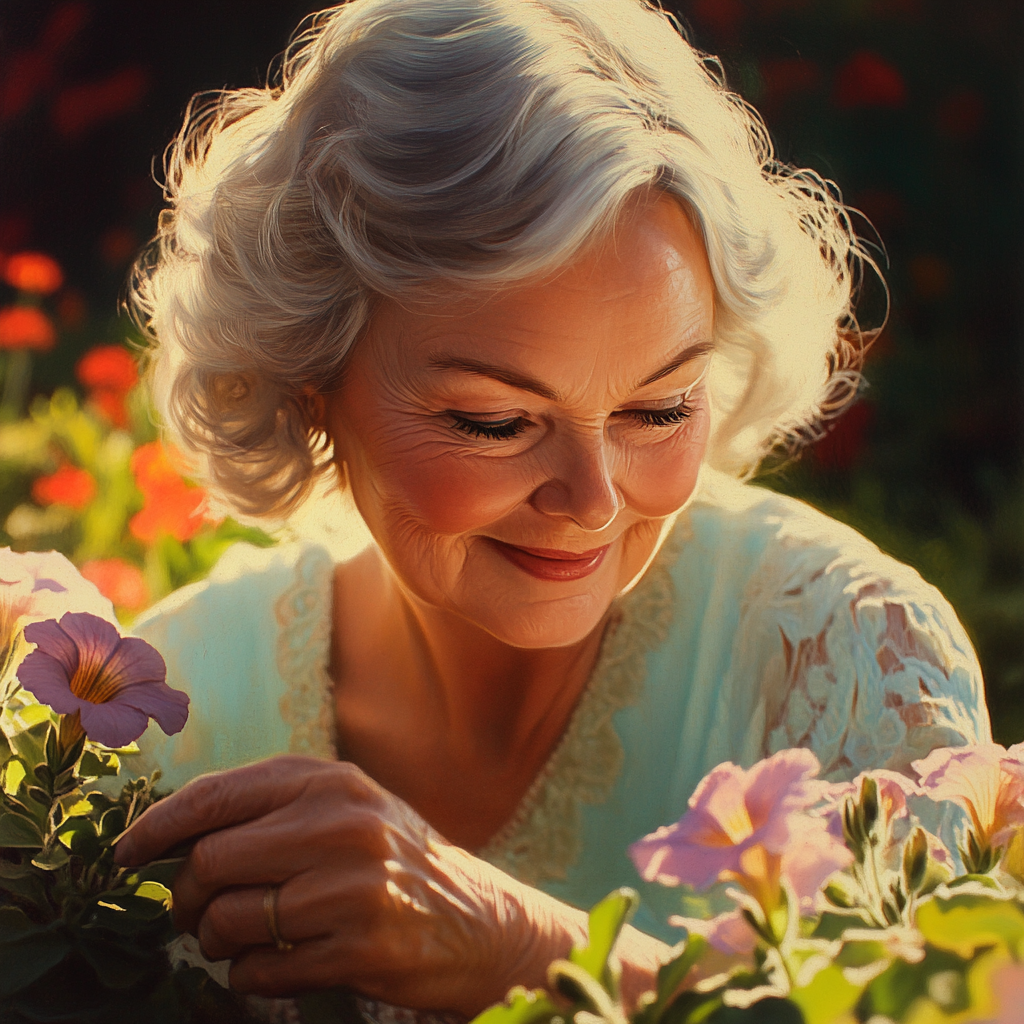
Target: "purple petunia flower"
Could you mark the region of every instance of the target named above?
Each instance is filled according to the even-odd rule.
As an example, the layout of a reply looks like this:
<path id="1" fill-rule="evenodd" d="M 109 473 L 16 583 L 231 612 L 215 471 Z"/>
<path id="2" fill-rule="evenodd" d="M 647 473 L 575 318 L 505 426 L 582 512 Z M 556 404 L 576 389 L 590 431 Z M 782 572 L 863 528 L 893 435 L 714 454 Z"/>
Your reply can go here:
<path id="1" fill-rule="evenodd" d="M 25 627 L 25 638 L 38 646 L 23 659 L 17 674 L 22 686 L 61 715 L 79 713 L 82 728 L 89 739 L 109 747 L 121 747 L 139 738 L 152 717 L 168 735 L 181 731 L 188 717 L 189 696 L 165 684 L 166 668 L 162 656 L 150 645 L 139 638 L 122 638 L 111 623 L 88 612 L 67 612 L 60 619 L 31 623 Z"/>

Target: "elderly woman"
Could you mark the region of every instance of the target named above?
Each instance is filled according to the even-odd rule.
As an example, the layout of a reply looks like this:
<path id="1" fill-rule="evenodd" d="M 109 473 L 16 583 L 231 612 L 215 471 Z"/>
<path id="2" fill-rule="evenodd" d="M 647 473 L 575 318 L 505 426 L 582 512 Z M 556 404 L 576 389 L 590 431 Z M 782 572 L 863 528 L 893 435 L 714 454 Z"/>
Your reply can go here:
<path id="1" fill-rule="evenodd" d="M 979 670 L 966 635 L 940 594 L 858 535 L 800 503 L 743 484 L 771 448 L 799 444 L 855 390 L 858 333 L 850 304 L 866 258 L 832 189 L 812 173 L 775 164 L 762 123 L 662 13 L 637 0 L 353 0 L 319 15 L 288 53 L 279 87 L 230 91 L 190 118 L 172 149 L 156 254 L 137 274 L 136 302 L 155 340 L 154 385 L 167 424 L 220 501 L 240 514 L 284 518 L 306 498 L 320 473 L 335 473 L 373 536 L 364 552 L 338 565 L 314 543 L 233 548 L 207 581 L 174 594 L 136 627 L 167 656 L 170 683 L 192 693 L 192 722 L 178 738 L 144 737 L 145 753 L 180 791 L 150 811 L 118 849 L 122 863 L 137 863 L 199 836 L 175 883 L 176 914 L 211 959 L 230 959 L 233 986 L 270 996 L 337 984 L 401 1005 L 476 1013 L 515 984 L 542 984 L 546 964 L 584 936 L 586 907 L 620 884 L 640 885 L 625 855 L 628 843 L 680 815 L 699 778 L 720 761 L 748 763 L 786 746 L 810 746 L 832 779 L 877 766 L 901 768 L 933 747 L 988 737 Z M 646 989 L 673 934 L 665 895 L 642 886 L 645 907 L 620 947 L 627 998 Z"/>

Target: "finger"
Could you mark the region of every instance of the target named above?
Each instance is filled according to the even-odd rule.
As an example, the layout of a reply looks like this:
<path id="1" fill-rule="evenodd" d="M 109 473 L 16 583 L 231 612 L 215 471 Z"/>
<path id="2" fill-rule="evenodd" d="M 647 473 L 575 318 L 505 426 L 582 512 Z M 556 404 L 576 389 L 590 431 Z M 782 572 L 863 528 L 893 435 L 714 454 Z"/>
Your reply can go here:
<path id="1" fill-rule="evenodd" d="M 253 993 L 272 998 L 292 996 L 305 991 L 342 985 L 349 981 L 345 958 L 339 955 L 337 943 L 330 937 L 322 937 L 295 945 L 293 949 L 285 952 L 269 947 L 259 946 L 248 950 L 233 959 L 229 975 L 229 984 L 233 990 L 243 993 Z"/>
<path id="2" fill-rule="evenodd" d="M 114 858 L 119 865 L 133 865 L 149 862 L 171 847 L 214 831 L 260 817 L 296 798 L 310 775 L 331 768 L 332 762 L 294 756 L 283 756 L 233 770 L 202 776 L 188 783 L 180 790 L 149 808 L 118 841 Z"/>
<path id="3" fill-rule="evenodd" d="M 208 905 L 199 922 L 196 934 L 205 957 L 214 961 L 234 958 L 245 950 L 255 946 L 267 946 L 276 948 L 276 939 L 270 927 L 267 897 L 270 887 L 262 886 L 229 891 L 218 894 Z M 279 937 L 285 942 L 295 944 L 320 934 L 308 926 L 308 919 L 288 908 L 291 897 L 284 895 L 285 887 L 281 886 L 277 891 L 273 906 Z"/>
<path id="4" fill-rule="evenodd" d="M 273 915 L 280 938 L 286 942 L 296 944 L 333 934 L 342 948 L 345 936 L 364 936 L 369 932 L 373 913 L 373 903 L 364 898 L 364 894 L 371 891 L 376 880 L 369 871 L 333 875 L 328 883 L 312 872 L 293 877 L 279 887 L 273 905 Z M 211 959 L 232 959 L 255 946 L 274 946 L 277 953 L 266 901 L 267 885 L 218 893 L 211 901 L 200 918 L 195 932 L 205 955 Z"/>
<path id="5" fill-rule="evenodd" d="M 175 925 L 182 931 L 194 931 L 204 909 L 219 891 L 230 888 L 279 884 L 307 870 L 318 856 L 322 859 L 323 847 L 310 832 L 308 821 L 289 807 L 282 808 L 259 820 L 212 833 L 200 839 L 175 876 L 173 887 Z M 349 814 L 332 816 L 328 852 L 331 871 L 340 878 L 370 862 L 381 860 L 382 831 L 379 819 L 358 808 Z"/>

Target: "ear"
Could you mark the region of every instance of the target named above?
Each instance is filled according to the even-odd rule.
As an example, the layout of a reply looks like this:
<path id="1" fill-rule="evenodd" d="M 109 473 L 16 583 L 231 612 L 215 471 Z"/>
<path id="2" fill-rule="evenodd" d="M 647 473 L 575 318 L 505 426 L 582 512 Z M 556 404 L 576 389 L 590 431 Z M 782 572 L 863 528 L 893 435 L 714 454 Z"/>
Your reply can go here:
<path id="1" fill-rule="evenodd" d="M 327 427 L 326 404 L 322 394 L 311 388 L 304 391 L 299 397 L 298 401 L 310 429 L 327 433 Z"/>

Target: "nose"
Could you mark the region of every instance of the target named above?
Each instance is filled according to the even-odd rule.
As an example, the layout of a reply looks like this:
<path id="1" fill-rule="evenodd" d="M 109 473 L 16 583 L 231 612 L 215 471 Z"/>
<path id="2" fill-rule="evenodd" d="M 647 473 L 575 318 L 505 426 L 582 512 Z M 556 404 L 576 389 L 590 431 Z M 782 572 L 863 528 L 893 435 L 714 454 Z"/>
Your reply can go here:
<path id="1" fill-rule="evenodd" d="M 551 474 L 533 493 L 531 503 L 536 510 L 548 516 L 566 517 L 588 532 L 598 532 L 610 525 L 625 504 L 613 478 L 603 437 L 590 438 L 564 439 Z"/>

